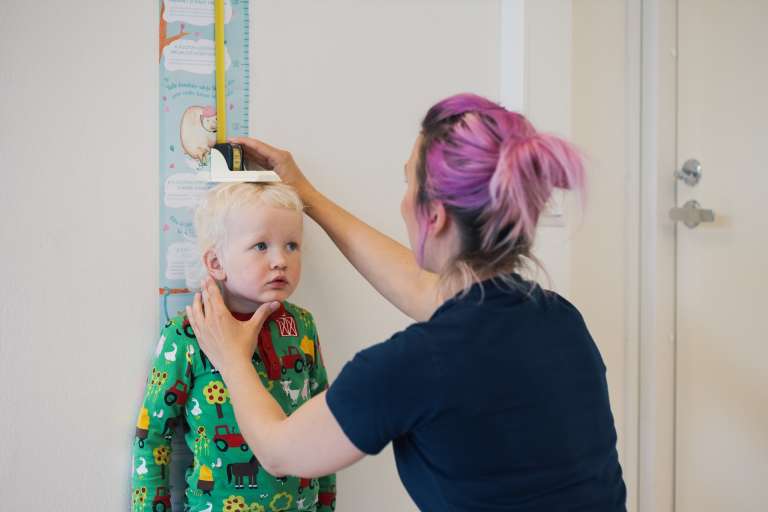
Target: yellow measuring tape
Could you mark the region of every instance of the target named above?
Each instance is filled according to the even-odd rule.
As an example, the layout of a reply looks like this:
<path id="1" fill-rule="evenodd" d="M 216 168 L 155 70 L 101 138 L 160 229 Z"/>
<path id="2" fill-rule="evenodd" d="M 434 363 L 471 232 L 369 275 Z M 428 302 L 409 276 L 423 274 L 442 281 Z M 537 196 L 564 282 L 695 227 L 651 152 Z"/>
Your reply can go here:
<path id="1" fill-rule="evenodd" d="M 243 149 L 241 145 L 227 143 L 227 107 L 225 43 L 224 14 L 225 0 L 214 0 L 214 20 L 216 103 L 217 122 L 216 143 L 211 150 L 211 158 L 209 182 L 225 182 L 229 181 L 246 182 L 274 182 L 281 180 L 274 171 L 262 170 L 249 170 L 245 168 Z M 249 39 L 246 32 L 245 41 Z M 241 7 L 247 9 L 247 4 Z M 247 100 L 247 91 L 245 96 Z"/>
<path id="2" fill-rule="evenodd" d="M 216 97 L 217 117 L 217 143 L 225 143 L 227 139 L 226 80 L 225 45 L 224 18 L 224 0 L 215 0 L 214 8 L 215 12 L 215 30 L 214 34 L 215 46 Z"/>

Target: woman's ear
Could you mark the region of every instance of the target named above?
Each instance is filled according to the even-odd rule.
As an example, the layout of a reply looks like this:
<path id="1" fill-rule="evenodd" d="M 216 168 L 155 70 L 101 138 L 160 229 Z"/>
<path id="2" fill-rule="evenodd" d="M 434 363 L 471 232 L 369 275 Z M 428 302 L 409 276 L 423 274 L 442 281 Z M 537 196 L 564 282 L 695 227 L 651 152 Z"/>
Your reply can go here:
<path id="1" fill-rule="evenodd" d="M 428 213 L 428 222 L 429 230 L 431 231 L 433 236 L 438 237 L 446 233 L 450 224 L 450 219 L 444 205 L 441 201 L 434 200 L 429 202 Z"/>
<path id="2" fill-rule="evenodd" d="M 203 255 L 203 263 L 209 275 L 218 281 L 222 281 L 226 278 L 226 274 L 221 264 L 221 261 L 215 249 L 210 247 Z"/>

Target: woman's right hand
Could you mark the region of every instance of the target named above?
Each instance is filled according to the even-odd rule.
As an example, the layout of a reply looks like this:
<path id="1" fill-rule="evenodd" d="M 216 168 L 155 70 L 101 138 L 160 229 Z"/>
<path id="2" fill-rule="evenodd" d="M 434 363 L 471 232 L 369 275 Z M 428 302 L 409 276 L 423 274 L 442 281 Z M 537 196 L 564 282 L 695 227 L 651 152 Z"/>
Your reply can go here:
<path id="1" fill-rule="evenodd" d="M 303 174 L 295 162 L 290 152 L 277 148 L 257 139 L 248 137 L 232 137 L 229 141 L 243 146 L 246 158 L 265 169 L 272 170 L 278 174 L 282 182 L 295 188 L 305 203 L 313 187 Z"/>
<path id="2" fill-rule="evenodd" d="M 428 320 L 441 301 L 438 292 L 438 280 L 435 275 L 420 268 L 412 252 L 401 244 L 373 228 L 351 214 L 316 190 L 303 174 L 289 152 L 276 148 L 256 139 L 247 137 L 237 137 L 229 140 L 242 145 L 247 159 L 266 169 L 274 170 L 285 183 L 294 187 L 304 203 L 306 214 L 321 226 L 357 270 L 388 300 L 406 314 L 416 320 Z"/>

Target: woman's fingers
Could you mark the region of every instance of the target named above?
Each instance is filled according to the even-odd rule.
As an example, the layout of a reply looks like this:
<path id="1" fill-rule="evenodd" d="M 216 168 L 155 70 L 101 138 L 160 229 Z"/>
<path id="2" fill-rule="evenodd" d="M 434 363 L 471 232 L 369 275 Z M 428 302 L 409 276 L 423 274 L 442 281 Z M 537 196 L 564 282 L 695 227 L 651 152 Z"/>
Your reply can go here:
<path id="1" fill-rule="evenodd" d="M 269 170 L 273 170 L 273 167 L 266 158 L 264 158 L 259 155 L 246 155 L 246 161 L 247 169 L 251 170 L 253 169 L 252 164 L 255 163 L 255 165 L 263 169 Z"/>
<path id="2" fill-rule="evenodd" d="M 273 167 L 267 155 L 259 151 L 255 145 L 251 142 L 253 139 L 241 137 L 231 137 L 228 142 L 239 144 L 244 147 L 246 159 L 247 162 L 254 162 L 259 166 L 265 169 L 272 169 Z"/>
<path id="3" fill-rule="evenodd" d="M 248 326 L 257 332 L 261 330 L 261 328 L 270 315 L 279 308 L 280 304 L 279 302 L 274 301 L 262 304 L 247 322 Z"/>
<path id="4" fill-rule="evenodd" d="M 211 304 L 210 297 L 210 293 L 208 287 L 208 279 L 203 281 L 201 286 L 201 290 L 200 294 L 202 298 L 202 307 L 204 308 L 205 316 L 209 318 L 213 317 L 215 312 Z"/>
<path id="5" fill-rule="evenodd" d="M 229 314 L 229 311 L 225 304 L 220 290 L 218 286 L 212 278 L 208 277 L 206 280 L 205 289 L 206 293 L 205 298 L 207 298 L 207 303 L 205 303 L 206 311 L 209 311 L 213 314 L 218 315 L 224 313 Z"/>
<path id="6" fill-rule="evenodd" d="M 202 322 L 204 319 L 204 313 L 202 307 L 202 302 L 201 293 L 198 292 L 194 294 L 193 302 L 191 306 L 192 313 L 191 320 L 196 323 Z"/>
<path id="7" fill-rule="evenodd" d="M 198 332 L 198 330 L 196 321 L 195 314 L 191 305 L 187 305 L 186 308 L 187 317 L 191 327 L 192 327 L 193 331 L 196 335 Z"/>
<path id="8" fill-rule="evenodd" d="M 222 299 L 218 287 L 212 279 L 209 277 L 204 280 L 202 285 L 203 297 L 203 304 L 207 313 L 214 314 L 218 313 L 221 308 Z"/>
<path id="9" fill-rule="evenodd" d="M 204 321 L 204 313 L 202 308 L 201 295 L 199 292 L 195 293 L 192 305 L 186 307 L 187 315 L 194 332 L 199 339 L 200 336 L 200 327 Z"/>
<path id="10" fill-rule="evenodd" d="M 254 138 L 244 137 L 230 138 L 230 142 L 241 144 L 245 149 L 246 156 L 253 159 L 259 163 L 262 167 L 274 170 L 285 183 L 299 188 L 306 183 L 306 179 L 294 161 L 292 155 L 287 151 L 272 146 Z"/>
<path id="11" fill-rule="evenodd" d="M 268 157 L 260 152 L 250 143 L 250 138 L 232 137 L 227 141 L 235 144 L 239 144 L 243 147 L 245 155 L 246 167 L 250 168 L 250 164 L 253 163 L 264 169 L 272 170 L 273 166 L 270 162 Z"/>
<path id="12" fill-rule="evenodd" d="M 282 151 L 254 138 L 244 137 L 235 137 L 230 139 L 231 142 L 242 145 L 245 149 L 247 156 L 255 160 L 263 167 L 271 169 L 282 160 Z"/>

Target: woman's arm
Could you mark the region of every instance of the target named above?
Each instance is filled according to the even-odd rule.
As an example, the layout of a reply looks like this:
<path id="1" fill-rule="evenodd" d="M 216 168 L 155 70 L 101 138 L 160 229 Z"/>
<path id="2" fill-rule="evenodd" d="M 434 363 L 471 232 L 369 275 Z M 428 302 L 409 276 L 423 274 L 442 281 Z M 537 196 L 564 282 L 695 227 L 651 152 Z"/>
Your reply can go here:
<path id="1" fill-rule="evenodd" d="M 401 244 L 365 223 L 329 199 L 318 191 L 313 190 L 307 194 L 307 214 L 321 226 L 357 271 L 371 283 L 378 292 L 404 313 L 415 320 L 422 321 L 428 320 L 440 303 L 437 291 L 437 276 L 419 267 L 412 251 Z"/>
<path id="2" fill-rule="evenodd" d="M 268 303 L 261 306 L 247 322 L 236 321 L 227 309 L 217 286 L 208 278 L 203 284 L 201 293 L 196 294 L 192 307 L 187 306 L 187 313 L 201 348 L 223 377 L 228 389 L 239 427 L 250 448 L 264 468 L 273 476 L 296 475 L 308 478 L 320 477 L 337 471 L 355 462 L 364 456 L 346 436 L 328 407 L 324 393 L 311 398 L 288 418 L 279 405 L 264 387 L 251 362 L 251 356 L 256 349 L 257 337 L 264 322 L 274 310 L 277 303 Z"/>
<path id="3" fill-rule="evenodd" d="M 314 188 L 295 163 L 290 153 L 276 148 L 252 138 L 235 138 L 231 140 L 244 146 L 247 156 L 264 168 L 274 169 L 284 182 L 295 187 L 307 207 L 305 212 L 321 226 L 353 266 L 391 303 L 415 320 L 427 320 L 440 304 L 437 288 L 438 279 L 436 275 L 420 268 L 411 250 L 375 229 L 345 210 Z"/>
<path id="4" fill-rule="evenodd" d="M 318 478 L 338 471 L 361 459 L 365 454 L 356 448 L 347 437 L 332 414 L 325 399 L 325 392 L 314 397 L 297 409 L 290 417 L 286 417 L 279 405 L 264 387 L 250 361 L 244 361 L 243 364 L 220 370 L 227 385 L 238 424 L 247 443 L 265 469 L 274 476 L 296 475 L 307 478 Z"/>

